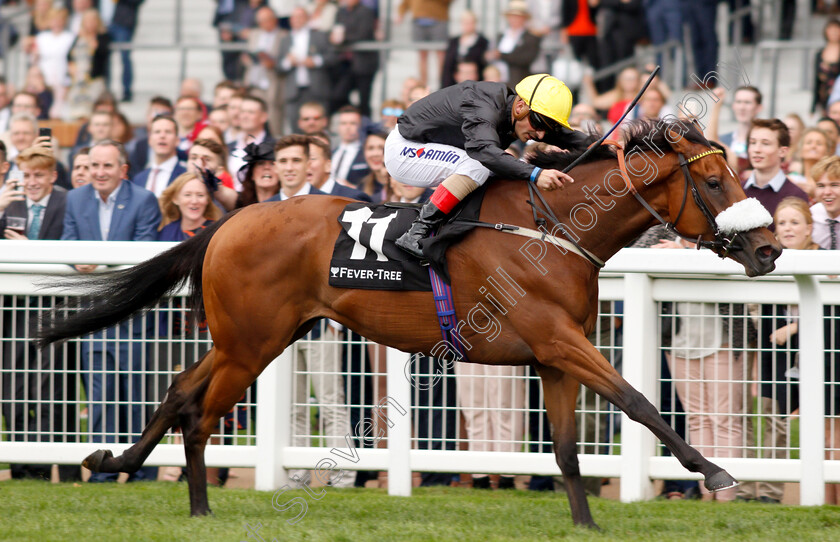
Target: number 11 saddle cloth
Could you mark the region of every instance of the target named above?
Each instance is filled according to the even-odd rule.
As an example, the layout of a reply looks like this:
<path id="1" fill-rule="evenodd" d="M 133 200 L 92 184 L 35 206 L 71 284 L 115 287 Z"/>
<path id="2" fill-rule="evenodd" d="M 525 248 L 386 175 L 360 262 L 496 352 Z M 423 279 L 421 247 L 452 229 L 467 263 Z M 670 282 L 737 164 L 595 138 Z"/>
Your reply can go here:
<path id="1" fill-rule="evenodd" d="M 394 241 L 407 231 L 418 215 L 419 206 L 408 204 L 376 204 L 357 202 L 347 205 L 337 219 L 342 227 L 335 244 L 329 271 L 329 284 L 334 287 L 362 289 L 431 291 L 429 268 L 425 265 L 396 246 Z M 430 267 L 447 283 L 451 283 L 445 260 L 446 249 L 475 227 L 473 222 L 478 216 L 484 191 L 482 187 L 468 198 L 434 236 L 421 242 Z"/>
<path id="2" fill-rule="evenodd" d="M 418 209 L 410 207 L 394 207 L 365 203 L 352 203 L 347 205 L 338 218 L 342 228 L 336 241 L 330 265 L 329 285 L 336 287 L 363 289 L 431 291 L 428 269 L 421 262 L 395 246 L 395 240 L 407 230 L 418 215 Z"/>

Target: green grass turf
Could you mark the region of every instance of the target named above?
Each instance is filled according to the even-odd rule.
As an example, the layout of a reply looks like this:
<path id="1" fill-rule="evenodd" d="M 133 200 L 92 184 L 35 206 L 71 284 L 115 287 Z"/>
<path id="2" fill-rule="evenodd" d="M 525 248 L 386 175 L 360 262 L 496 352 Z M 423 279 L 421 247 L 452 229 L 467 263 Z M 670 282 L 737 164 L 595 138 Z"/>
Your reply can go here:
<path id="1" fill-rule="evenodd" d="M 451 540 L 460 542 L 521 540 L 538 541 L 553 539 L 573 540 L 754 541 L 840 541 L 840 507 L 794 507 L 748 503 L 717 504 L 692 501 L 655 501 L 627 504 L 591 497 L 592 514 L 603 530 L 599 533 L 572 526 L 566 498 L 562 494 L 515 491 L 485 491 L 454 488 L 419 488 L 411 498 L 389 497 L 384 490 L 327 488 L 322 500 L 314 501 L 302 490 L 286 492 L 279 500 L 280 504 L 295 496 L 308 500 L 308 512 L 296 525 L 287 525 L 293 511 L 279 512 L 271 507 L 271 492 L 210 488 L 210 502 L 216 514 L 211 517 L 189 518 L 186 484 L 161 483 L 111 484 L 49 484 L 32 481 L 11 481 L 0 483 L 0 540 L 55 541 L 236 541 L 260 539 L 249 538 L 244 525 L 262 523 L 261 540 L 296 541 L 416 541 Z"/>

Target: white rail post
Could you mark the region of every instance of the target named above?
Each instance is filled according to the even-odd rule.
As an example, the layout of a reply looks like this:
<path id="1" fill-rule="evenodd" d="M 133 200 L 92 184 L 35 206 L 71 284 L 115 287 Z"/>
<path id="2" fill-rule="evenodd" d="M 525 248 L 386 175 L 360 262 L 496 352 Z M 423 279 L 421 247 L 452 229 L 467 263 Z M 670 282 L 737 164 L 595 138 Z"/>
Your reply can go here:
<path id="1" fill-rule="evenodd" d="M 824 342 L 823 309 L 817 277 L 811 275 L 794 275 L 800 295 L 799 313 L 800 377 L 800 462 L 801 466 L 800 505 L 822 505 L 825 501 L 824 472 L 824 441 L 825 435 L 824 418 Z"/>
<path id="2" fill-rule="evenodd" d="M 284 449 L 291 445 L 292 389 L 292 348 L 287 349 L 267 367 L 257 380 L 257 402 L 256 443 L 258 452 L 255 473 L 255 489 L 263 491 L 274 491 L 289 482 L 288 473 L 284 466 Z"/>
<path id="3" fill-rule="evenodd" d="M 629 273 L 624 278 L 623 353 L 623 377 L 636 389 L 653 402 L 656 396 L 656 368 L 658 360 L 656 333 L 656 304 L 652 297 L 652 280 L 647 274 Z M 622 413 L 621 438 L 621 451 L 622 461 L 620 498 L 622 502 L 631 502 L 653 498 L 654 490 L 649 474 L 650 459 L 655 453 L 655 439 L 652 433 L 644 426 L 631 420 L 626 413 Z"/>
<path id="4" fill-rule="evenodd" d="M 387 384 L 388 396 L 405 410 L 402 412 L 389 400 L 387 410 L 387 417 L 395 424 L 388 429 L 387 442 L 389 463 L 388 464 L 388 494 L 395 496 L 412 496 L 412 477 L 410 461 L 411 437 L 411 385 L 406 377 L 405 365 L 409 363 L 410 355 L 389 347 L 387 351 Z"/>

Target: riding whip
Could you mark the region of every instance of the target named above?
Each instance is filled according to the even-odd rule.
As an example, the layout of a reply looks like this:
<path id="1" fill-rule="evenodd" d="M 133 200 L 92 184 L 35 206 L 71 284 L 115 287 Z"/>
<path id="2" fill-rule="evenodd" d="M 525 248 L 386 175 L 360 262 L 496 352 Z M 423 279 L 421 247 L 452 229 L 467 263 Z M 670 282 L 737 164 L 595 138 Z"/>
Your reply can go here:
<path id="1" fill-rule="evenodd" d="M 567 173 L 579 163 L 585 159 L 585 157 L 602 144 L 623 121 L 626 117 L 633 109 L 658 73 L 661 67 L 657 65 L 634 99 L 630 103 L 621 117 L 598 141 L 593 144 L 568 166 L 561 171 Z"/>

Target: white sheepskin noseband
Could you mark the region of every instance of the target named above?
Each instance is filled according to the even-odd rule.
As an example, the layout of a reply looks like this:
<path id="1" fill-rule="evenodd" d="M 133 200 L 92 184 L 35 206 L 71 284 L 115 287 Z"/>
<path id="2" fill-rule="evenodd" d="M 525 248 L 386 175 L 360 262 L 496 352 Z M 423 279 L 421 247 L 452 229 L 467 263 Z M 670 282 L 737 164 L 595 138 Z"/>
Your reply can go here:
<path id="1" fill-rule="evenodd" d="M 771 216 L 766 209 L 756 198 L 752 197 L 735 203 L 723 211 L 718 214 L 715 220 L 720 230 L 724 233 L 729 234 L 737 232 L 749 231 L 753 229 L 770 225 L 773 221 Z"/>

